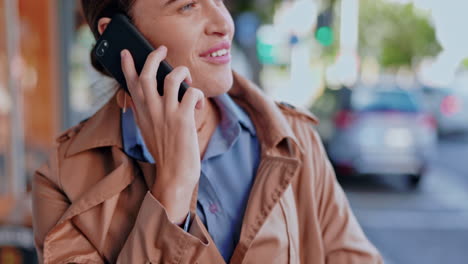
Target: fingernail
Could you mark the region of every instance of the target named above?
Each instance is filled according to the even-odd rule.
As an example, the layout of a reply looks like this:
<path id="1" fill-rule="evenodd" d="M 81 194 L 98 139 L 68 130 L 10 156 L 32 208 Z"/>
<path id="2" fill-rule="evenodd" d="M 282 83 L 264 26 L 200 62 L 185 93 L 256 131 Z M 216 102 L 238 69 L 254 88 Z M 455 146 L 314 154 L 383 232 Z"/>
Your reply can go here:
<path id="1" fill-rule="evenodd" d="M 120 54 L 121 56 L 121 58 L 125 58 L 126 54 L 126 50 L 122 50 Z"/>
<path id="2" fill-rule="evenodd" d="M 167 52 L 167 47 L 163 45 L 160 46 L 161 51 Z"/>

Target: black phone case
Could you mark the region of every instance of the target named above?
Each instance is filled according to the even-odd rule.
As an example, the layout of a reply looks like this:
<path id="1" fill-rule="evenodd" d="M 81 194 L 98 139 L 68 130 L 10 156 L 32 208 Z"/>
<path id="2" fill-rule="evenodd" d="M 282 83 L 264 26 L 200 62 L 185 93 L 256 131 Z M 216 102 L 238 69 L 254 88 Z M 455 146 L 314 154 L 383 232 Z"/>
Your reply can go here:
<path id="1" fill-rule="evenodd" d="M 154 49 L 150 43 L 146 40 L 126 16 L 122 14 L 117 14 L 113 16 L 111 21 L 102 35 L 98 40 L 92 51 L 98 60 L 102 65 L 119 83 L 128 93 L 128 89 L 121 66 L 121 58 L 120 54 L 122 50 L 127 49 L 132 55 L 137 73 L 140 74 L 148 56 Z M 156 76 L 158 91 L 161 96 L 164 94 L 164 79 L 173 69 L 166 61 L 162 61 L 160 65 Z M 179 103 L 184 95 L 189 86 L 184 81 L 180 87 L 178 97 Z"/>

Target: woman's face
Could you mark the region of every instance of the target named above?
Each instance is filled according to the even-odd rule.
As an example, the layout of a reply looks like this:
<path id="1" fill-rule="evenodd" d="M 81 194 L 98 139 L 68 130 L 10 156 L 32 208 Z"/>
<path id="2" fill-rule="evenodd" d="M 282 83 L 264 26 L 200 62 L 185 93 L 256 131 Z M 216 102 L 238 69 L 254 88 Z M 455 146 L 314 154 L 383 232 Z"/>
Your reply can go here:
<path id="1" fill-rule="evenodd" d="M 234 33 L 234 24 L 231 16 L 224 4 L 223 0 L 136 0 L 131 12 L 134 23 L 146 38 L 156 47 L 164 44 L 168 49 L 168 54 L 166 59 L 173 67 L 184 66 L 189 68 L 192 78 L 192 86 L 202 90 L 208 98 L 227 92 L 232 86 L 232 79 L 230 49 Z"/>

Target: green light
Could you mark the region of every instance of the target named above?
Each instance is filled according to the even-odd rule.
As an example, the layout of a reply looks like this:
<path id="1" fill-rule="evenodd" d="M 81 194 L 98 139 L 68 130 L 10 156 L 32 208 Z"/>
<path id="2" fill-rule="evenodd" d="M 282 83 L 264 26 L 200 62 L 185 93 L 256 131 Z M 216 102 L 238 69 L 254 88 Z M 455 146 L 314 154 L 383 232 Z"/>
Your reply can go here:
<path id="1" fill-rule="evenodd" d="M 330 27 L 324 26 L 325 27 L 320 27 L 316 32 L 316 38 L 318 42 L 324 46 L 328 46 L 332 45 L 334 40 L 333 31 Z"/>
<path id="2" fill-rule="evenodd" d="M 260 41 L 257 41 L 257 51 L 258 57 L 261 63 L 266 64 L 274 64 L 276 60 L 275 53 L 275 47 L 269 44 L 264 43 Z"/>

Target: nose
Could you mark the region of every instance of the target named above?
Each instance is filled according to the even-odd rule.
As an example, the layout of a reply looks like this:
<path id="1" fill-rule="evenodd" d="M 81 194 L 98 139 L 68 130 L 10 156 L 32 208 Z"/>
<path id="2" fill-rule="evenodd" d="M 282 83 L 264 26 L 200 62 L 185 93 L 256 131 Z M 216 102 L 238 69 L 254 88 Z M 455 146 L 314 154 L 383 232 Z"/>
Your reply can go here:
<path id="1" fill-rule="evenodd" d="M 207 20 L 206 27 L 206 31 L 205 29 L 207 35 L 213 35 L 223 37 L 230 34 L 232 29 L 232 18 L 227 10 L 224 6 L 223 0 L 213 0 L 211 1 L 207 1 L 207 6 L 206 10 L 207 10 L 206 16 Z"/>

